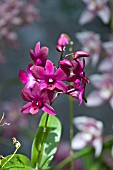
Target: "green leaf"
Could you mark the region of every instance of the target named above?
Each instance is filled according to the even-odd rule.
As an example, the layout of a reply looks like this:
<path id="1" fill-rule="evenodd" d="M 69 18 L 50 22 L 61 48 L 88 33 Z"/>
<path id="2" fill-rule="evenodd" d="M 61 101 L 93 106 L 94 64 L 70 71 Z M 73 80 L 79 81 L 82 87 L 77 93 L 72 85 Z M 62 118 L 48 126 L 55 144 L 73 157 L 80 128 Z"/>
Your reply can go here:
<path id="1" fill-rule="evenodd" d="M 31 162 L 30 161 L 26 156 L 19 154 L 15 154 L 6 164 L 4 163 L 13 155 L 9 155 L 7 156 L 1 161 L 0 170 L 3 169 L 1 167 L 5 164 L 5 166 L 4 165 L 3 170 L 24 170 L 22 169 L 27 170 L 34 170 L 31 166 Z"/>
<path id="2" fill-rule="evenodd" d="M 47 168 L 49 164 L 53 158 L 55 153 L 56 153 L 57 148 L 60 141 L 61 133 L 61 124 L 58 118 L 54 116 L 50 115 L 49 115 L 46 113 L 44 113 L 41 119 L 37 133 L 32 146 L 32 156 L 31 160 L 33 168 L 34 166 L 35 168 L 37 164 L 38 166 L 38 168 Z"/>

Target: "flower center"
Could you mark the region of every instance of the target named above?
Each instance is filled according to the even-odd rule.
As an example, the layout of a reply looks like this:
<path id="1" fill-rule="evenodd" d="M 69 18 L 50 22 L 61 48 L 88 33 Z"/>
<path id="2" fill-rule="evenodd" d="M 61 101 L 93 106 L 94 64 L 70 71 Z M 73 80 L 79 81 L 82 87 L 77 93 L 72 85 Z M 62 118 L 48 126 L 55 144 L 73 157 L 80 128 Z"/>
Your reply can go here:
<path id="1" fill-rule="evenodd" d="M 48 82 L 51 83 L 53 83 L 53 79 L 51 78 L 49 78 Z"/>
<path id="2" fill-rule="evenodd" d="M 36 105 L 38 106 L 39 104 L 37 101 Z"/>

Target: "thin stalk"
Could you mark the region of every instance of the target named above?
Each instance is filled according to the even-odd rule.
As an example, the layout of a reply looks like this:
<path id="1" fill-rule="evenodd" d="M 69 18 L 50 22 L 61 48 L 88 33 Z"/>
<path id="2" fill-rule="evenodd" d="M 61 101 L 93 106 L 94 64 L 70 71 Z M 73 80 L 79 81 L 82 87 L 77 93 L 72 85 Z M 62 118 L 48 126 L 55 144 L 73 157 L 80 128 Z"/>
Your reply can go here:
<path id="1" fill-rule="evenodd" d="M 71 147 L 70 152 L 70 156 L 73 155 L 73 151 L 71 143 L 73 138 L 73 119 L 74 113 L 73 104 L 73 100 L 72 96 L 69 96 L 69 106 L 70 120 L 70 145 Z M 70 170 L 74 170 L 74 162 L 73 159 L 70 163 Z M 69 52 L 70 51 L 72 54 L 73 48 L 73 43 L 71 41 L 70 46 Z M 72 59 L 72 55 L 70 57 L 70 59 Z M 69 84 L 72 85 L 72 83 Z"/>
<path id="2" fill-rule="evenodd" d="M 73 161 L 77 159 L 81 158 L 90 154 L 93 152 L 94 154 L 94 148 L 90 147 L 85 147 L 85 148 L 75 153 L 74 153 L 64 160 L 62 161 L 57 165 L 56 166 L 54 169 L 55 170 L 58 170 L 64 167 Z M 113 136 L 111 136 L 109 140 L 105 140 L 107 139 L 105 138 L 103 146 L 103 149 L 110 149 L 110 151 L 113 145 Z M 52 168 L 48 169 L 51 170 L 52 169 L 53 170 Z"/>
<path id="3" fill-rule="evenodd" d="M 48 113 L 46 119 L 45 123 L 45 127 L 44 125 L 42 136 L 40 144 L 39 152 L 37 160 L 38 164 L 39 163 L 41 155 L 42 148 L 44 140 L 45 132 L 46 134 L 47 125 L 49 117 L 49 114 Z"/>
<path id="4" fill-rule="evenodd" d="M 70 152 L 70 156 L 73 155 L 73 151 L 71 143 L 73 138 L 73 120 L 72 122 L 73 118 L 74 111 L 73 106 L 73 100 L 72 96 L 69 96 L 69 104 L 70 112 L 69 110 L 70 114 L 70 145 L 71 147 Z M 70 170 L 74 170 L 74 162 L 72 159 L 70 166 L 71 166 Z"/>
<path id="5" fill-rule="evenodd" d="M 110 24 L 111 28 L 112 33 L 113 31 L 113 1 L 111 0 L 110 0 L 110 4 L 111 12 L 111 22 Z"/>
<path id="6" fill-rule="evenodd" d="M 84 151 L 82 150 L 77 153 L 75 153 L 71 155 L 67 158 L 58 164 L 55 168 L 57 170 L 58 170 L 64 167 L 76 159 L 83 157 L 88 154 L 92 152 L 94 150 L 91 148 L 85 148 Z"/>

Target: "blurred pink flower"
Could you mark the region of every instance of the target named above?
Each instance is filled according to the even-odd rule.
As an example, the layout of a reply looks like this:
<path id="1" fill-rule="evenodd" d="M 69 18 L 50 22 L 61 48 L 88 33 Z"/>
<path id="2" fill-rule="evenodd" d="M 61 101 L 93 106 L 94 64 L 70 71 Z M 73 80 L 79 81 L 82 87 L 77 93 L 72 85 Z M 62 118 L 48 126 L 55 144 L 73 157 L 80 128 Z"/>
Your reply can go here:
<path id="1" fill-rule="evenodd" d="M 111 73 L 105 73 L 101 75 L 97 74 L 93 75 L 90 77 L 90 81 L 97 89 L 90 93 L 88 97 L 87 96 L 87 101 L 88 101 L 86 105 L 90 107 L 94 107 L 98 106 L 102 104 L 106 101 L 109 101 L 109 103 L 112 109 L 113 109 L 113 72 Z"/>
<path id="2" fill-rule="evenodd" d="M 84 116 L 82 116 L 74 118 L 74 124 L 79 131 L 80 129 L 80 132 L 76 134 L 72 141 L 72 148 L 75 150 L 79 150 L 83 148 L 87 145 L 90 145 L 94 147 L 95 149 L 95 156 L 99 156 L 102 150 L 102 138 L 101 134 L 102 136 L 103 125 L 101 121 L 98 121 L 93 118 Z"/>
<path id="3" fill-rule="evenodd" d="M 1 102 L 0 105 L 0 112 L 4 112 L 4 116 L 3 123 L 6 122 L 10 123 L 11 124 L 7 127 L 8 126 L 3 126 L 2 129 L 3 136 L 8 136 L 12 137 L 14 136 L 16 137 L 19 133 L 20 130 L 24 128 L 27 128 L 28 127 L 28 123 L 27 120 L 24 115 L 21 115 L 21 105 L 18 100 L 13 100 L 15 101 L 7 102 Z"/>
<path id="4" fill-rule="evenodd" d="M 97 63 L 98 62 L 101 50 L 101 44 L 100 35 L 90 31 L 84 31 L 86 32 L 82 32 L 76 33 L 76 36 L 78 40 L 79 40 L 83 47 L 82 46 L 82 50 L 87 52 L 89 53 L 91 57 L 89 58 L 85 58 L 86 64 L 87 65 L 91 59 L 91 62 L 92 66 L 95 66 Z"/>
<path id="5" fill-rule="evenodd" d="M 107 7 L 107 2 L 110 0 L 84 0 L 82 1 L 86 4 L 86 8 L 81 15 L 80 20 L 79 18 L 79 22 L 82 26 L 83 25 L 91 21 L 97 16 L 101 19 L 104 24 L 108 24 L 110 21 L 110 10 L 108 6 Z"/>
<path id="6" fill-rule="evenodd" d="M 104 49 L 106 53 L 106 57 L 102 60 L 98 68 L 100 70 L 98 71 L 112 72 L 113 72 L 113 41 L 109 41 L 107 42 L 106 42 L 102 44 Z"/>
<path id="7" fill-rule="evenodd" d="M 25 0 L 27 1 L 19 0 L 4 0 L 0 1 L 0 41 L 2 42 L 3 46 L 2 48 L 1 46 L 1 51 L 4 51 L 4 46 L 6 43 L 10 46 L 14 48 L 15 47 L 17 47 L 17 40 L 18 38 L 17 29 L 26 25 L 29 25 L 33 23 L 34 21 L 38 20 L 38 13 L 36 5 L 37 5 L 35 0 Z"/>

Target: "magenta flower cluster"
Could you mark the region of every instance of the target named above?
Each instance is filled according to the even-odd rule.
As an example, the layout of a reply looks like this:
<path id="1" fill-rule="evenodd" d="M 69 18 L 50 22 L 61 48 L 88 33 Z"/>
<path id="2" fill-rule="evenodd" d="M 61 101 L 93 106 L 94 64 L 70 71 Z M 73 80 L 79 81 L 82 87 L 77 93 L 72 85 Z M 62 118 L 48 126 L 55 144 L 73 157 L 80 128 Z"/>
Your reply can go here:
<path id="1" fill-rule="evenodd" d="M 19 74 L 19 78 L 21 82 L 25 84 L 25 87 L 23 88 L 21 93 L 23 100 L 27 101 L 28 103 L 23 106 L 21 111 L 26 114 L 27 113 L 35 114 L 36 113 L 41 109 L 45 112 L 49 113 L 47 114 L 55 115 L 55 111 L 51 105 L 59 95 L 60 94 L 64 94 L 71 95 L 74 99 L 78 99 L 81 105 L 83 98 L 85 101 L 85 91 L 86 83 L 88 83 L 88 79 L 86 78 L 84 70 L 85 64 L 85 60 L 79 60 L 83 57 L 87 57 L 90 55 L 89 54 L 83 51 L 71 52 L 70 53 L 65 55 L 64 52 L 66 46 L 70 46 L 70 40 L 67 35 L 63 34 L 62 33 L 58 40 L 58 45 L 57 43 L 56 49 L 60 52 L 61 56 L 57 66 L 51 61 L 48 59 L 48 55 L 49 51 L 47 47 L 40 47 L 40 42 L 36 43 L 35 50 L 30 50 L 30 55 L 33 61 L 33 64 L 29 62 L 26 73 L 24 70 L 20 70 Z"/>

